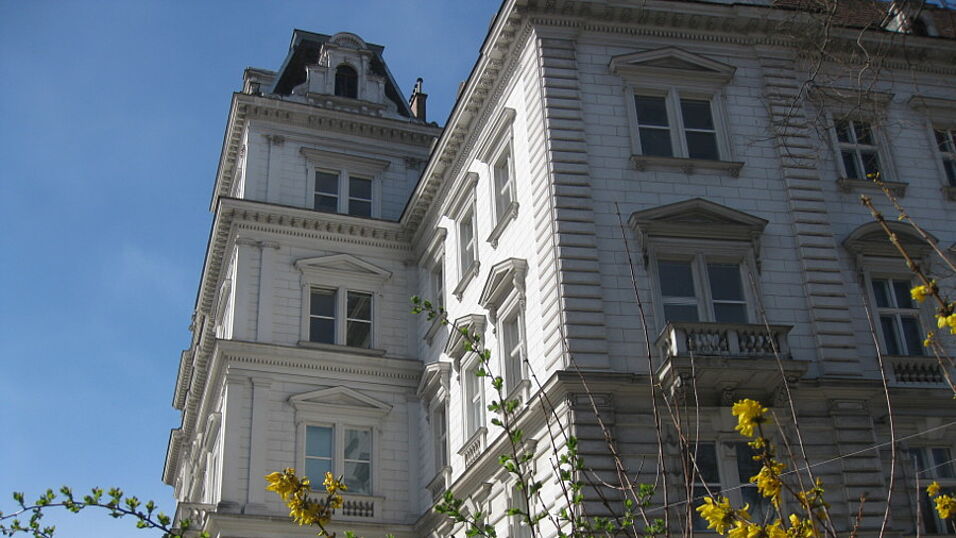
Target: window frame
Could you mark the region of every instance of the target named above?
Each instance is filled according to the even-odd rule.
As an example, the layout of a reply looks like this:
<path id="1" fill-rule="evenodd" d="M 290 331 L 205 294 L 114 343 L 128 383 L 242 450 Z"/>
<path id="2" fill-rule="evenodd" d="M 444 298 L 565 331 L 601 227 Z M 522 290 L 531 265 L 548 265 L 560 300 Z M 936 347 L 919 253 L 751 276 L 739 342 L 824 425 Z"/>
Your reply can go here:
<path id="1" fill-rule="evenodd" d="M 307 176 L 305 197 L 309 208 L 315 211 L 329 212 L 316 207 L 315 198 L 319 196 L 332 197 L 327 193 L 318 191 L 316 181 L 318 172 L 337 176 L 336 211 L 333 213 L 360 218 L 381 218 L 382 206 L 382 176 L 391 163 L 391 161 L 307 147 L 301 147 L 300 152 L 307 160 L 306 166 Z M 370 199 L 362 198 L 353 195 L 351 183 L 352 179 L 370 181 Z M 369 215 L 351 213 L 351 204 L 353 200 L 369 204 Z"/>
<path id="2" fill-rule="evenodd" d="M 305 341 L 310 343 L 342 346 L 357 349 L 375 349 L 376 340 L 375 331 L 377 313 L 375 292 L 367 289 L 354 289 L 350 287 L 338 287 L 319 285 L 313 285 L 308 288 L 306 310 L 308 317 L 304 331 Z M 334 337 L 333 342 L 320 341 L 312 339 L 311 319 L 313 316 L 311 307 L 313 293 L 317 290 L 334 292 L 335 310 L 333 319 L 334 325 Z M 348 306 L 349 294 L 359 294 L 368 296 L 371 303 L 370 308 L 370 317 L 367 321 L 363 320 L 355 320 L 349 317 Z M 357 346 L 348 344 L 348 330 L 350 322 L 368 323 L 369 327 L 369 346 Z"/>
<path id="3" fill-rule="evenodd" d="M 476 188 L 478 181 L 478 174 L 469 171 L 463 177 L 460 184 L 453 186 L 457 193 L 443 211 L 443 215 L 454 221 L 454 227 L 455 265 L 458 275 L 458 281 L 451 293 L 461 302 L 465 291 L 470 283 L 478 274 L 480 270 L 477 209 Z M 472 236 L 470 243 L 474 245 L 470 256 L 466 255 L 463 230 L 465 222 L 471 226 Z M 448 276 L 447 272 L 445 276 L 447 282 Z"/>
<path id="4" fill-rule="evenodd" d="M 932 137 L 933 145 L 935 149 L 937 157 L 937 162 L 941 169 L 944 187 L 948 189 L 956 189 L 956 126 L 942 122 L 931 124 Z M 943 133 L 946 138 L 945 142 L 939 142 L 939 133 Z M 948 148 L 944 149 L 939 147 L 948 142 Z"/>
<path id="5" fill-rule="evenodd" d="M 868 270 L 864 271 L 863 277 L 866 296 L 872 310 L 881 352 L 887 356 L 917 358 L 925 357 L 922 346 L 918 345 L 917 349 L 918 353 L 905 353 L 910 351 L 902 324 L 901 318 L 905 317 L 915 319 L 920 332 L 917 339 L 921 341 L 926 333 L 926 326 L 919 303 L 911 300 L 911 308 L 898 307 L 892 286 L 893 282 L 905 282 L 906 294 L 914 286 L 912 274 L 888 271 L 874 263 L 870 261 Z M 889 354 L 889 348 L 882 322 L 884 316 L 892 316 L 897 348 L 902 353 Z M 882 307 L 878 305 L 873 281 L 885 281 L 890 283 L 888 298 L 892 300 L 893 306 Z"/>
<path id="6" fill-rule="evenodd" d="M 830 113 L 829 132 L 831 137 L 838 174 L 841 180 L 858 181 L 868 181 L 866 167 L 861 152 L 866 151 L 875 152 L 878 163 L 877 170 L 882 181 L 893 181 L 895 176 L 893 173 L 888 150 L 882 135 L 882 130 L 874 119 L 864 116 L 849 114 L 842 114 L 837 117 Z M 862 173 L 864 177 L 851 177 L 846 167 L 843 154 L 845 151 L 852 152 L 855 167 Z M 857 134 L 856 124 L 866 124 L 872 139 L 870 144 L 859 142 Z M 839 136 L 838 123 L 847 122 L 850 128 L 848 132 L 852 134 L 852 140 L 842 141 Z"/>
<path id="7" fill-rule="evenodd" d="M 483 432 L 487 427 L 487 417 L 485 408 L 486 394 L 482 376 L 478 377 L 475 373 L 481 366 L 479 358 L 474 353 L 470 353 L 462 362 L 460 374 L 463 378 L 461 385 L 462 390 L 463 418 L 463 430 L 465 443 Z"/>
<path id="8" fill-rule="evenodd" d="M 941 536 L 956 534 L 956 529 L 950 524 L 940 518 L 926 492 L 926 487 L 935 480 L 945 490 L 956 491 L 956 464 L 953 460 L 953 446 L 943 444 L 920 444 L 908 446 L 905 451 L 906 455 L 917 475 L 919 486 L 920 504 L 918 508 L 921 512 L 923 527 L 922 532 L 930 536 L 937 535 Z M 924 469 L 919 469 L 913 453 L 918 451 L 922 452 L 922 458 L 926 463 L 931 459 L 935 461 L 931 450 L 942 449 L 947 451 L 950 459 L 948 461 L 953 472 L 953 477 L 942 477 L 937 470 L 942 464 L 938 464 Z M 935 532 L 930 530 L 926 525 L 931 519 L 935 528 Z M 943 528 L 945 532 L 939 533 L 939 528 Z"/>
<path id="9" fill-rule="evenodd" d="M 741 477 L 739 463 L 740 456 L 736 453 L 739 448 L 747 448 L 747 443 L 738 439 L 730 439 L 719 435 L 713 439 L 701 439 L 696 442 L 696 446 L 709 445 L 714 447 L 715 462 L 718 482 L 706 482 L 710 489 L 710 493 L 727 497 L 733 506 L 742 506 L 746 503 L 742 493 L 744 489 L 751 489 L 756 491 L 756 485 L 749 482 L 749 477 Z M 700 474 L 696 472 L 698 467 L 694 469 L 694 476 L 692 496 L 695 500 L 695 509 L 702 501 L 694 491 L 699 487 L 706 492 L 703 486 L 704 482 L 700 480 Z M 707 523 L 694 511 L 694 520 L 692 524 L 695 531 L 707 531 Z M 773 510 L 769 499 L 764 499 L 768 510 Z M 699 457 L 699 447 L 695 457 Z M 786 503 L 782 499 L 781 508 Z M 717 484 L 717 491 L 712 487 Z"/>
<path id="10" fill-rule="evenodd" d="M 684 159 L 699 161 L 730 162 L 730 147 L 725 120 L 717 102 L 720 94 L 719 90 L 707 92 L 699 88 L 672 86 L 665 88 L 652 85 L 631 86 L 628 111 L 631 125 L 632 153 L 637 156 L 652 158 L 661 158 Z M 671 156 L 645 154 L 640 135 L 641 124 L 638 116 L 636 100 L 639 97 L 663 97 L 666 111 L 671 149 Z M 682 101 L 706 101 L 709 105 L 716 149 L 718 154 L 716 159 L 691 157 L 687 133 L 701 130 L 685 126 L 682 108 Z M 653 128 L 662 130 L 662 126 L 650 126 Z"/>
<path id="11" fill-rule="evenodd" d="M 518 201 L 514 132 L 515 108 L 504 107 L 490 123 L 478 144 L 476 155 L 478 161 L 484 164 L 482 171 L 489 181 L 490 204 L 493 227 L 486 240 L 493 248 L 497 248 L 499 239 L 511 221 L 516 218 L 519 206 Z M 499 186 L 497 171 L 502 168 L 498 166 L 502 159 L 506 160 L 504 168 L 509 176 L 503 185 Z M 507 191 L 507 197 L 503 197 L 502 191 Z"/>

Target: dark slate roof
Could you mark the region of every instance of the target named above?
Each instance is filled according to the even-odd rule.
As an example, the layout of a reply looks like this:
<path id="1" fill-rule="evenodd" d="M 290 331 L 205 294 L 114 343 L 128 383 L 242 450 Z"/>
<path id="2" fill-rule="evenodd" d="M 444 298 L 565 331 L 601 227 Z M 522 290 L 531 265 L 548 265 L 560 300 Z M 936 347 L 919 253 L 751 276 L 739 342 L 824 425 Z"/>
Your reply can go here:
<path id="1" fill-rule="evenodd" d="M 306 81 L 306 66 L 317 64 L 322 45 L 328 41 L 333 36 L 295 29 L 292 38 L 288 55 L 279 70 L 271 92 L 280 95 L 287 95 L 291 94 L 292 89 Z M 388 69 L 382 56 L 385 47 L 376 44 L 366 43 L 368 48 L 373 54 L 370 64 L 370 68 L 373 73 L 386 79 L 385 93 L 387 98 L 396 104 L 399 114 L 406 117 L 411 117 L 411 113 L 405 98 Z"/>

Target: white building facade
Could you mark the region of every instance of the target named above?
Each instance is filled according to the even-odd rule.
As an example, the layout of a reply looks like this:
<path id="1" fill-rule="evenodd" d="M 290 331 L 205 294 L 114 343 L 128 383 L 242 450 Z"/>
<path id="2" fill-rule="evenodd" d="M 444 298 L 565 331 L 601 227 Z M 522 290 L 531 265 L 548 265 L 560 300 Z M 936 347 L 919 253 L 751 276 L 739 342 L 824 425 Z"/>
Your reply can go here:
<path id="1" fill-rule="evenodd" d="M 553 485 L 549 429 L 558 421 L 581 440 L 585 463 L 607 479 L 615 477 L 595 408 L 637 481 L 653 482 L 659 456 L 650 385 L 656 382 L 668 403 L 694 401 L 694 443 L 707 461 L 701 480 L 725 490 L 734 502 L 758 502 L 744 483 L 751 472 L 727 405 L 737 398 L 758 398 L 782 416 L 789 411 L 787 386 L 797 407 L 809 459 L 827 486 L 836 528 L 848 531 L 859 512 L 863 531 L 879 530 L 889 481 L 889 423 L 878 352 L 882 355 L 900 445 L 890 527 L 895 535 L 916 534 L 915 480 L 952 480 L 956 416 L 944 369 L 921 345 L 933 311 L 908 300 L 912 277 L 858 198 L 867 193 L 892 217 L 889 205 L 865 177 L 877 171 L 944 251 L 956 240 L 956 41 L 942 37 L 953 14 L 928 11 L 920 31 L 906 34 L 906 49 L 886 52 L 886 74 L 864 89 L 831 68 L 828 83 L 807 84 L 807 54 L 780 31 L 808 24 L 795 11 L 767 5 L 667 1 L 542 3 L 507 0 L 495 18 L 476 64 L 444 129 L 426 122 L 420 86 L 406 102 L 382 59 L 382 48 L 353 35 L 295 32 L 287 59 L 278 71 L 247 69 L 243 90 L 234 95 L 211 207 L 215 215 L 191 330 L 194 338 L 182 357 L 173 403 L 184 419 L 171 436 L 164 476 L 179 501 L 177 513 L 219 537 L 307 536 L 314 531 L 293 526 L 277 496 L 265 491 L 264 475 L 291 466 L 314 477 L 328 471 L 344 476 L 351 489 L 334 527 L 367 536 L 464 536 L 464 531 L 430 509 L 446 489 L 492 517 L 499 536 L 525 536 L 528 531 L 503 512 L 515 496 L 513 479 L 497 463 L 507 443 L 486 407 L 496 396 L 487 382 L 472 375 L 479 363 L 455 330 L 410 314 L 410 296 L 428 297 L 446 309 L 452 324 L 481 334 L 507 392 L 523 403 L 517 419 L 539 456 L 531 464 L 546 484 L 541 505 L 552 512 L 563 507 L 559 488 Z M 683 444 L 666 428 L 663 448 L 676 498 Z M 918 259 L 933 259 L 911 229 L 891 224 Z M 942 533 L 942 526 L 922 508 L 922 534 Z M 671 511 L 672 529 L 682 529 L 683 508 Z M 897 31 L 913 22 L 898 14 Z"/>

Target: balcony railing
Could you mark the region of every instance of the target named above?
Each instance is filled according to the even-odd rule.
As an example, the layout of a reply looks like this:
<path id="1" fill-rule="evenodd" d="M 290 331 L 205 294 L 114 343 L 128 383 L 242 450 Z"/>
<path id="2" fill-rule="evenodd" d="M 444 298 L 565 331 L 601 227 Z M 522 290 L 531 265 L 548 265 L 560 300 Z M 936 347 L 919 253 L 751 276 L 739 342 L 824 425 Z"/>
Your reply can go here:
<path id="1" fill-rule="evenodd" d="M 188 520 L 190 524 L 190 531 L 187 532 L 186 536 L 198 536 L 206 521 L 208 514 L 216 511 L 216 505 L 203 503 L 178 503 L 173 523 L 178 527 L 179 523 L 183 521 Z"/>
<path id="2" fill-rule="evenodd" d="M 773 357 L 775 349 L 781 358 L 788 358 L 790 352 L 786 337 L 792 327 L 782 325 L 738 324 L 698 322 L 670 322 L 655 341 L 662 359 L 691 356 L 702 357 L 750 358 Z"/>
<path id="3" fill-rule="evenodd" d="M 892 369 L 893 378 L 896 384 L 907 385 L 939 385 L 947 383 L 944 371 L 935 357 L 913 356 L 890 356 L 888 361 Z"/>

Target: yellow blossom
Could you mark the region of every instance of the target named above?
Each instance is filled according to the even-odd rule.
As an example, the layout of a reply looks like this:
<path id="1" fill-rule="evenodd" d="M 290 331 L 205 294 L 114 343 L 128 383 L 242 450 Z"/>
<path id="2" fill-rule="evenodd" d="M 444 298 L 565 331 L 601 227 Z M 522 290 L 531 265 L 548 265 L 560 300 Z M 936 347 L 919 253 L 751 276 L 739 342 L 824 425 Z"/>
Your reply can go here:
<path id="1" fill-rule="evenodd" d="M 750 481 L 756 484 L 761 495 L 770 499 L 775 506 L 779 507 L 782 485 L 780 475 L 785 468 L 785 464 L 772 460 L 764 464 L 757 475 L 751 477 Z"/>
<path id="2" fill-rule="evenodd" d="M 766 421 L 764 414 L 769 410 L 755 400 L 749 399 L 745 399 L 735 403 L 732 408 L 732 414 L 738 418 L 738 425 L 734 428 L 743 435 L 747 437 L 753 437 L 757 425 Z"/>
<path id="3" fill-rule="evenodd" d="M 293 495 L 304 487 L 308 485 L 308 480 L 301 481 L 296 477 L 294 468 L 288 468 L 281 472 L 274 472 L 264 477 L 269 484 L 265 489 L 277 493 L 283 501 L 288 501 L 289 497 Z"/>
<path id="4" fill-rule="evenodd" d="M 953 312 L 947 315 L 937 314 L 938 327 L 942 329 L 949 328 L 952 334 L 956 334 L 956 312 Z"/>
<path id="5" fill-rule="evenodd" d="M 749 521 L 737 520 L 733 529 L 732 529 L 727 533 L 728 538 L 763 538 L 763 530 L 761 526 Z"/>
<path id="6" fill-rule="evenodd" d="M 926 285 L 919 285 L 914 287 L 910 290 L 912 299 L 918 302 L 922 302 L 929 296 L 933 293 L 933 289 L 935 286 L 935 281 L 928 286 Z"/>
<path id="7" fill-rule="evenodd" d="M 764 529 L 765 536 L 768 538 L 787 538 L 787 531 L 783 528 L 781 520 L 777 519 L 774 523 L 766 525 Z"/>
<path id="8" fill-rule="evenodd" d="M 950 495 L 940 495 L 934 498 L 936 511 L 938 512 L 940 518 L 945 520 L 951 518 L 956 512 L 956 499 Z"/>
<path id="9" fill-rule="evenodd" d="M 935 337 L 935 333 L 933 331 L 929 331 L 926 336 L 926 337 L 923 342 L 923 346 L 925 347 L 929 347 L 931 346 L 933 342 Z"/>
<path id="10" fill-rule="evenodd" d="M 339 491 L 345 491 L 348 489 L 345 483 L 335 478 L 335 476 L 330 472 L 326 472 L 323 484 L 329 494 L 332 495 L 336 494 Z"/>
<path id="11" fill-rule="evenodd" d="M 789 516 L 790 527 L 787 532 L 787 535 L 792 538 L 818 538 L 820 534 L 815 527 L 811 519 L 802 519 L 794 513 Z"/>
<path id="12" fill-rule="evenodd" d="M 926 488 L 926 493 L 932 497 L 938 496 L 941 492 L 941 487 L 938 482 L 934 481 Z"/>
<path id="13" fill-rule="evenodd" d="M 731 507 L 729 501 L 726 497 L 718 497 L 716 501 L 711 497 L 706 497 L 703 504 L 696 509 L 702 518 L 708 522 L 708 529 L 712 529 L 723 536 L 738 517 L 744 520 L 749 520 L 750 516 L 748 512 L 749 504 L 742 509 L 736 510 Z"/>

